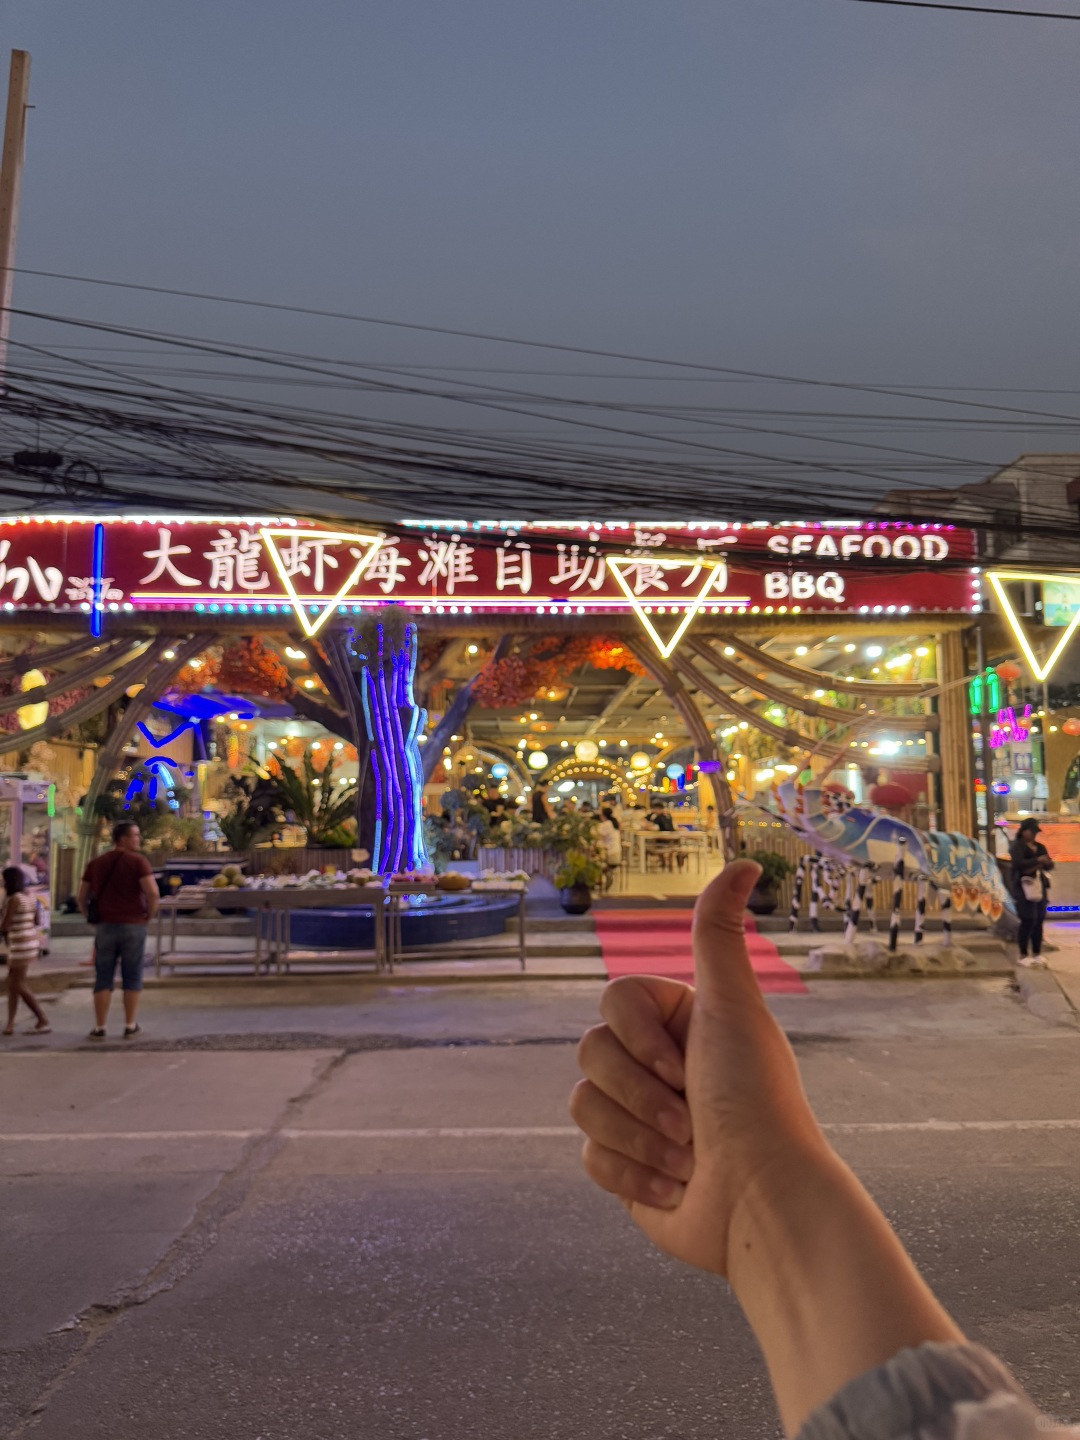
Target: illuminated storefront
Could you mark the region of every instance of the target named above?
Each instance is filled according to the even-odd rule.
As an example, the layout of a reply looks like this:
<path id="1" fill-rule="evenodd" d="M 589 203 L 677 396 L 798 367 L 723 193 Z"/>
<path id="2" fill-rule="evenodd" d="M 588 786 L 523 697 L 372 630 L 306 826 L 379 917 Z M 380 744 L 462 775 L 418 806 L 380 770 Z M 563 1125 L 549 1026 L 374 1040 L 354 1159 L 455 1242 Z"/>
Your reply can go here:
<path id="1" fill-rule="evenodd" d="M 389 866 L 417 863 L 416 830 L 421 748 L 430 737 L 410 692 L 419 640 L 433 634 L 466 638 L 479 668 L 502 635 L 605 635 L 607 652 L 626 649 L 638 675 L 635 719 L 616 702 L 592 707 L 611 723 L 611 738 L 575 721 L 570 686 L 552 681 L 517 721 L 478 705 L 469 724 L 474 749 L 514 765 L 524 784 L 550 768 L 560 788 L 584 765 L 618 789 L 636 785 L 631 758 L 647 752 L 648 769 L 675 790 L 696 786 L 704 809 L 729 783 L 745 794 L 798 766 L 858 776 L 857 790 L 880 772 L 923 779 L 911 788 L 942 823 L 968 829 L 972 791 L 964 632 L 984 607 L 973 532 L 950 526 L 912 523 L 532 522 L 402 520 L 390 529 L 335 529 L 281 516 L 68 515 L 0 518 L 0 628 L 70 631 L 100 646 L 112 669 L 124 642 L 143 644 L 136 681 L 160 695 L 216 636 L 278 632 L 326 652 L 326 668 L 355 681 L 356 725 L 367 726 Z M 27 736 L 30 741 L 59 733 L 63 716 L 51 716 Z M 739 743 L 748 730 L 765 738 L 756 748 Z"/>

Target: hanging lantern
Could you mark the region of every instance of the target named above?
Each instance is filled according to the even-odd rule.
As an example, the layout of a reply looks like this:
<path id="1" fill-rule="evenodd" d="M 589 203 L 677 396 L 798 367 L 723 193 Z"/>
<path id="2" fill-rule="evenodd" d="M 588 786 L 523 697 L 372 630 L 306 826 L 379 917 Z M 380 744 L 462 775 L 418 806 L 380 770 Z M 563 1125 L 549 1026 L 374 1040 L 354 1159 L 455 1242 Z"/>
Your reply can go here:
<path id="1" fill-rule="evenodd" d="M 995 673 L 1003 683 L 1010 684 L 1020 679 L 1022 672 L 1021 668 L 1015 661 L 1004 661 L 994 667 Z"/>
<path id="2" fill-rule="evenodd" d="M 599 755 L 599 747 L 596 741 L 589 739 L 583 739 L 575 745 L 574 754 L 577 759 L 585 763 L 595 761 Z"/>
<path id="3" fill-rule="evenodd" d="M 1061 728 L 1064 733 L 1071 736 L 1075 736 L 1080 735 L 1080 719 L 1074 717 L 1070 717 L 1063 722 Z"/>
<path id="4" fill-rule="evenodd" d="M 633 770 L 642 771 L 650 769 L 652 764 L 650 756 L 645 751 L 636 751 L 630 757 L 630 764 Z"/>
<path id="5" fill-rule="evenodd" d="M 547 766 L 549 757 L 546 752 L 539 750 L 532 750 L 528 756 L 528 765 L 531 770 L 538 771 L 543 769 Z"/>
<path id="6" fill-rule="evenodd" d="M 896 782 L 885 782 L 872 786 L 869 791 L 869 798 L 872 804 L 879 807 L 890 811 L 899 810 L 911 803 L 912 797 L 909 791 L 902 785 Z"/>

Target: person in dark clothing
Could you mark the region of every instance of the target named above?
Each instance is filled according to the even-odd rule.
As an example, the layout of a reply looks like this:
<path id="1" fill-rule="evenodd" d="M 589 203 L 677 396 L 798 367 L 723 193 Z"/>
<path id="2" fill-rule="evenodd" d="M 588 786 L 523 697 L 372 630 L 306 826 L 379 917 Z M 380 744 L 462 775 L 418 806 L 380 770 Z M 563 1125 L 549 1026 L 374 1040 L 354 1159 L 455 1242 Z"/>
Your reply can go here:
<path id="1" fill-rule="evenodd" d="M 486 788 L 486 795 L 481 801 L 482 806 L 487 810 L 488 814 L 494 817 L 497 811 L 505 809 L 505 802 L 499 791 L 498 785 L 490 782 Z"/>
<path id="2" fill-rule="evenodd" d="M 1041 954 L 1044 921 L 1050 884 L 1047 873 L 1055 867 L 1045 846 L 1036 839 L 1041 826 L 1033 819 L 1025 819 L 1020 825 L 1010 848 L 1010 858 L 1012 870 L 1012 890 L 1020 923 L 1018 938 L 1021 965 L 1035 967 L 1046 966 Z"/>
<path id="3" fill-rule="evenodd" d="M 651 818 L 657 830 L 663 833 L 673 833 L 675 827 L 672 819 L 669 813 L 663 809 L 657 809 L 652 813 Z"/>
<path id="4" fill-rule="evenodd" d="M 543 824 L 553 818 L 551 807 L 547 797 L 547 788 L 545 784 L 539 783 L 534 786 L 531 797 L 531 819 L 534 824 Z"/>

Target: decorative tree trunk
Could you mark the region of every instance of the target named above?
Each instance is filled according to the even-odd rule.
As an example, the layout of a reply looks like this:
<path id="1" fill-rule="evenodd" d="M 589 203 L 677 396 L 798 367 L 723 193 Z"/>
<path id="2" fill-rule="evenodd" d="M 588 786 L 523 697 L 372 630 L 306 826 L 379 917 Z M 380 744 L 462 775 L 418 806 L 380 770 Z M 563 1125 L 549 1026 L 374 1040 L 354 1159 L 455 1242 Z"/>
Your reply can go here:
<path id="1" fill-rule="evenodd" d="M 419 740 L 426 714 L 415 702 L 413 686 L 417 654 L 417 627 L 390 611 L 382 618 L 327 635 L 325 645 L 346 705 L 352 716 L 361 766 L 357 802 L 358 845 L 369 852 L 371 867 L 380 874 L 416 870 L 427 863 L 422 811 L 423 776 Z"/>

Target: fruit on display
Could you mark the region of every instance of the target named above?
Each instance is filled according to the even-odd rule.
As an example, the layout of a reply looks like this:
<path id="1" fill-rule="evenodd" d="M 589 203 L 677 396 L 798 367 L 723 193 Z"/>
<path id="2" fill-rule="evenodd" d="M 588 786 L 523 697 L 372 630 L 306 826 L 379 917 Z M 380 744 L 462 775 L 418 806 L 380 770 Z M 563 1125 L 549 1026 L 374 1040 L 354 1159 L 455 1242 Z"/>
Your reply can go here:
<path id="1" fill-rule="evenodd" d="M 435 883 L 439 890 L 449 892 L 456 892 L 467 890 L 471 883 L 470 877 L 456 871 L 447 871 L 437 877 Z"/>
<path id="2" fill-rule="evenodd" d="M 236 888 L 245 886 L 248 882 L 241 869 L 233 864 L 228 864 L 211 880 L 211 887 L 216 889 L 229 888 Z"/>

